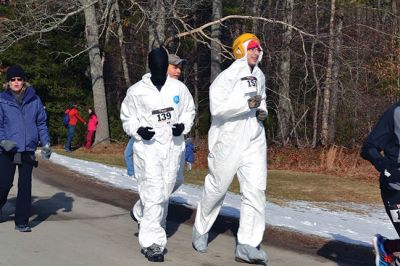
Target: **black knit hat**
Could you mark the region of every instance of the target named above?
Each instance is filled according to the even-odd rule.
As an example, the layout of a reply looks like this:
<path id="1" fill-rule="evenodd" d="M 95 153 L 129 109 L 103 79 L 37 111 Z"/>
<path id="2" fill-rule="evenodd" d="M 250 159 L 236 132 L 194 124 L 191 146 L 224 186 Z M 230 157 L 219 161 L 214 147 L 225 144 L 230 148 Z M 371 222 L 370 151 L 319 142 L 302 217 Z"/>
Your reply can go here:
<path id="1" fill-rule="evenodd" d="M 24 71 L 21 66 L 17 65 L 11 65 L 13 66 L 9 66 L 7 70 L 7 81 L 9 81 L 13 78 L 16 77 L 20 77 L 24 80 L 26 80 L 26 76 Z"/>

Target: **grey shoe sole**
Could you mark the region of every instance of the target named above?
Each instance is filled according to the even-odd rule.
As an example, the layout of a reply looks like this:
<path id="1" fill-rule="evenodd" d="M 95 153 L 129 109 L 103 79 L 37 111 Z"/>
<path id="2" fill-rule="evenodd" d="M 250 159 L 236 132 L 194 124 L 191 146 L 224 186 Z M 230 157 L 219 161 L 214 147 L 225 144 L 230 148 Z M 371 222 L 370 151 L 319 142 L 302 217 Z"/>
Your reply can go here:
<path id="1" fill-rule="evenodd" d="M 206 253 L 207 252 L 207 248 L 205 249 L 197 249 L 193 243 L 192 244 L 193 249 L 197 251 L 198 252 L 202 253 Z"/>
<path id="2" fill-rule="evenodd" d="M 251 264 L 262 265 L 268 265 L 262 260 L 253 260 L 249 261 L 242 259 L 238 257 L 235 257 L 235 261 L 243 263 Z"/>
<path id="3" fill-rule="evenodd" d="M 19 231 L 20 232 L 30 232 L 32 231 L 30 227 L 28 226 L 21 226 L 23 227 L 19 226 L 15 226 L 15 230 Z"/>

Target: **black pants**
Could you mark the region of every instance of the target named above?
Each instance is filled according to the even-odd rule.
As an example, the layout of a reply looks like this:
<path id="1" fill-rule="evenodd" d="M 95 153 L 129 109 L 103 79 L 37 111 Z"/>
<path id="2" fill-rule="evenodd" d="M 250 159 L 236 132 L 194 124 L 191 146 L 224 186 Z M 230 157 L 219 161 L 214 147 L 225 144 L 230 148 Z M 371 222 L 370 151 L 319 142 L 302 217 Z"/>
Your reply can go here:
<path id="1" fill-rule="evenodd" d="M 18 189 L 16 205 L 15 216 L 15 224 L 20 225 L 27 224 L 29 220 L 31 208 L 31 197 L 32 177 L 32 173 L 33 165 L 29 163 L 23 161 L 21 165 L 18 165 L 19 178 L 18 181 Z M 14 177 L 17 165 L 13 164 L 14 154 L 12 153 L 0 153 L 0 208 L 2 208 L 6 202 L 10 190 L 13 185 Z"/>

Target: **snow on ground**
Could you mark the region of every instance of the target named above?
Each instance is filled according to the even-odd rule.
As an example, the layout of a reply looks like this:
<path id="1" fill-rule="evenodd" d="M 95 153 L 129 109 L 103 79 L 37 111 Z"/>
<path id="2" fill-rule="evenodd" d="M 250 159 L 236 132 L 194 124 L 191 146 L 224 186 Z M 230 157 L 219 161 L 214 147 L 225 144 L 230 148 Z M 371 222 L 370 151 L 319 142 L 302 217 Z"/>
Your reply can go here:
<path id="1" fill-rule="evenodd" d="M 389 238 L 396 238 L 397 235 L 384 210 L 383 205 L 368 205 L 349 203 L 334 203 L 336 209 L 347 209 L 356 210 L 356 212 L 346 211 L 332 211 L 328 203 L 323 207 L 316 203 L 300 201 L 291 201 L 284 206 L 280 206 L 267 201 L 266 221 L 268 225 L 283 227 L 298 231 L 307 234 L 312 234 L 348 243 L 369 246 L 371 239 L 374 234 L 379 233 Z M 50 160 L 54 163 L 62 165 L 70 169 L 108 183 L 116 187 L 130 190 L 137 191 L 137 182 L 126 175 L 126 169 L 72 158 L 53 153 Z M 171 197 L 170 201 L 196 208 L 201 195 L 201 187 L 188 184 L 183 184 Z M 239 217 L 240 203 L 240 195 L 229 193 L 225 199 L 221 212 L 221 214 L 228 216 Z"/>

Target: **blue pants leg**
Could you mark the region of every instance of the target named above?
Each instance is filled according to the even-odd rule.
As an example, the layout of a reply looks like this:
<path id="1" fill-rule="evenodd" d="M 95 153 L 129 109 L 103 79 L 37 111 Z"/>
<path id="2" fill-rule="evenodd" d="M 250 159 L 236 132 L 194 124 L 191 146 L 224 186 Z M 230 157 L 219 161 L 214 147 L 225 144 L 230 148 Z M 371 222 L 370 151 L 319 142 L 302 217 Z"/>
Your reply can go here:
<path id="1" fill-rule="evenodd" d="M 76 126 L 69 125 L 71 126 L 68 127 L 67 140 L 67 141 L 64 148 L 65 148 L 70 150 L 71 148 L 72 140 L 75 132 Z"/>
<path id="2" fill-rule="evenodd" d="M 15 225 L 21 225 L 28 224 L 31 210 L 31 200 L 32 178 L 32 172 L 33 166 L 23 161 L 23 164 L 18 166 L 19 176 L 18 185 L 18 189 L 16 205 L 15 218 Z"/>
<path id="3" fill-rule="evenodd" d="M 14 176 L 16 168 L 16 165 L 13 164 L 13 154 L 11 153 L 0 153 L 0 170 L 1 168 L 0 175 L 0 209 L 2 208 L 7 201 L 7 198 L 10 190 L 13 185 Z"/>
<path id="4" fill-rule="evenodd" d="M 133 154 L 133 147 L 134 141 L 135 141 L 133 137 L 131 137 L 125 149 L 124 154 L 125 161 L 127 169 L 127 173 L 129 176 L 133 176 L 134 174 Z"/>

